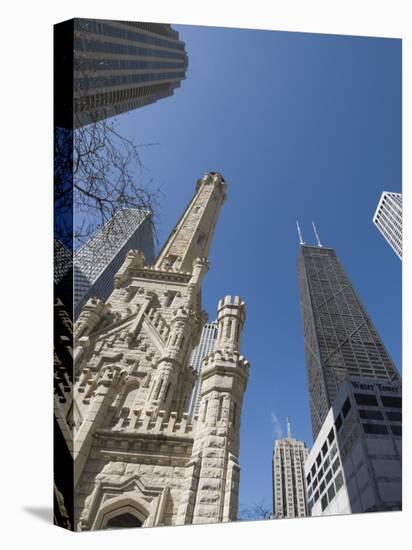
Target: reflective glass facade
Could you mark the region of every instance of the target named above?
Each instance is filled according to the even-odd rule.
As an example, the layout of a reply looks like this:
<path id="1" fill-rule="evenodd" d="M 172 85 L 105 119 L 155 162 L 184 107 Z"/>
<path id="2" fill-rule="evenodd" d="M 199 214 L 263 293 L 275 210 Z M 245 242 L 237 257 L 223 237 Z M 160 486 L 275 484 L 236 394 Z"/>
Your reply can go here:
<path id="1" fill-rule="evenodd" d="M 92 296 L 107 300 L 114 288 L 114 278 L 130 249 L 139 249 L 144 253 L 146 262 L 149 266 L 154 260 L 154 249 L 151 217 L 147 212 L 136 209 L 122 209 L 81 248 L 74 255 L 74 300 L 75 318 L 77 318 L 84 303 Z"/>

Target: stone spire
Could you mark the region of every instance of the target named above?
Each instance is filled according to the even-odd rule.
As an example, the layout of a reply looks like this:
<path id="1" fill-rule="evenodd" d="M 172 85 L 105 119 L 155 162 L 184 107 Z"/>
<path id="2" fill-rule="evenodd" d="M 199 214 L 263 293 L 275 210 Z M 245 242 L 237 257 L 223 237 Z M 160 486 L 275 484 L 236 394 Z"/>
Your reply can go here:
<path id="1" fill-rule="evenodd" d="M 165 245 L 161 251 L 154 267 L 165 271 L 183 272 L 187 273 L 192 272 L 194 259 L 199 258 L 207 258 L 215 226 L 221 206 L 225 200 L 226 192 L 226 183 L 222 176 L 215 172 L 206 173 L 197 183 L 195 195 L 171 234 Z"/>

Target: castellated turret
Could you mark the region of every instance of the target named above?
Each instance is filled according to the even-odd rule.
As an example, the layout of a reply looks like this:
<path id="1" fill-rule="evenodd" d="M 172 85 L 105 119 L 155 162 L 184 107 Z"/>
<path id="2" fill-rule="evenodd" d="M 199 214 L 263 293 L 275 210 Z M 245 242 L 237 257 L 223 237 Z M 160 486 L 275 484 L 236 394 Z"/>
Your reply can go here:
<path id="1" fill-rule="evenodd" d="M 74 402 L 70 424 L 74 434 L 75 528 L 85 530 L 125 526 L 146 526 L 231 521 L 236 519 L 240 468 L 238 463 L 240 418 L 243 396 L 247 383 L 249 364 L 240 354 L 240 342 L 245 316 L 245 303 L 238 297 L 227 296 L 218 303 L 218 341 L 215 351 L 206 357 L 201 376 L 199 416 L 190 421 L 187 412 L 196 374 L 189 365 L 190 353 L 196 345 L 207 317 L 201 306 L 201 283 L 209 268 L 208 254 L 219 213 L 226 196 L 226 182 L 219 173 L 210 172 L 198 180 L 194 195 L 153 265 L 146 265 L 141 251 L 130 251 L 115 278 L 114 290 L 106 302 L 92 299 L 85 305 L 75 326 L 75 379 Z"/>

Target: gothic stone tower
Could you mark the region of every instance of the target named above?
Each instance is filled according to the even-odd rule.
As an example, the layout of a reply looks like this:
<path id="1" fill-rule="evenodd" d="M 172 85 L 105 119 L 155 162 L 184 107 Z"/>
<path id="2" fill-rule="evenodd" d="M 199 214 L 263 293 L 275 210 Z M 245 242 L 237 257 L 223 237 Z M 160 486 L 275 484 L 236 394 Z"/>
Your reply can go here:
<path id="1" fill-rule="evenodd" d="M 131 250 L 115 278 L 115 288 L 107 303 L 92 298 L 86 303 L 75 326 L 75 385 L 73 410 L 75 501 L 75 528 L 79 530 L 99 529 L 108 527 L 172 525 L 236 520 L 239 483 L 239 432 L 241 407 L 248 376 L 249 363 L 240 355 L 240 338 L 245 316 L 245 304 L 237 297 L 226 297 L 218 303 L 218 341 L 215 350 L 206 357 L 201 376 L 200 413 L 189 422 L 187 410 L 196 375 L 189 365 L 190 352 L 198 343 L 205 316 L 201 309 L 200 291 L 202 279 L 208 268 L 208 252 L 220 208 L 225 198 L 226 183 L 218 173 L 208 173 L 198 181 L 194 197 L 173 231 L 153 266 L 145 266 L 142 252 Z"/>

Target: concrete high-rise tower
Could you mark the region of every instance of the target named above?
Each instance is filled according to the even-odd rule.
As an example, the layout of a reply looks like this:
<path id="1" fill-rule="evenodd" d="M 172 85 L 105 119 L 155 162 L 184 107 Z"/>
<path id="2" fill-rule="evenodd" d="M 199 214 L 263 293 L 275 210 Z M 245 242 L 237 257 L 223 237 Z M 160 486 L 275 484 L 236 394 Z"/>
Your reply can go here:
<path id="1" fill-rule="evenodd" d="M 349 375 L 386 381 L 399 381 L 399 375 L 372 322 L 342 266 L 334 250 L 321 245 L 318 238 L 318 246 L 305 245 L 300 237 L 301 242 L 298 263 L 298 269 L 300 292 L 300 301 L 303 324 L 304 342 L 308 379 L 313 436 L 316 438 L 343 381 Z"/>
<path id="2" fill-rule="evenodd" d="M 68 421 L 74 430 L 74 525 L 79 531 L 114 527 L 194 524 L 237 520 L 240 466 L 238 462 L 241 407 L 248 377 L 249 364 L 240 353 L 240 340 L 246 312 L 244 302 L 238 297 L 227 296 L 219 301 L 217 314 L 218 334 L 215 348 L 205 359 L 201 374 L 199 415 L 193 422 L 189 421 L 187 410 L 196 375 L 189 365 L 190 354 L 199 341 L 204 315 L 201 306 L 201 282 L 208 268 L 208 256 L 214 229 L 226 194 L 226 183 L 219 173 L 207 173 L 197 184 L 194 196 L 153 265 L 145 267 L 143 253 L 131 249 L 115 277 L 114 289 L 106 302 L 91 298 L 84 306 L 74 328 L 75 383 L 72 416 Z"/>
<path id="3" fill-rule="evenodd" d="M 154 260 L 153 228 L 150 213 L 136 208 L 128 208 L 117 211 L 113 218 L 97 231 L 94 236 L 74 254 L 74 278 L 73 287 L 75 320 L 77 318 L 83 306 L 89 298 L 93 297 L 105 300 L 110 296 L 114 287 L 114 277 L 124 261 L 127 253 L 131 249 L 138 249 L 143 252 L 146 264 L 152 264 Z"/>
<path id="4" fill-rule="evenodd" d="M 286 438 L 280 439 L 275 441 L 272 464 L 273 482 L 273 514 L 275 518 L 281 518 L 304 517 L 308 515 L 306 486 L 305 477 L 305 462 L 309 454 L 309 451 L 304 442 L 296 440 L 292 436 L 290 428 L 290 422 L 288 418 L 288 433 Z"/>
<path id="5" fill-rule="evenodd" d="M 381 233 L 385 239 L 401 260 L 402 260 L 402 194 L 390 192 L 383 192 L 380 199 L 373 218 L 373 222 Z"/>

